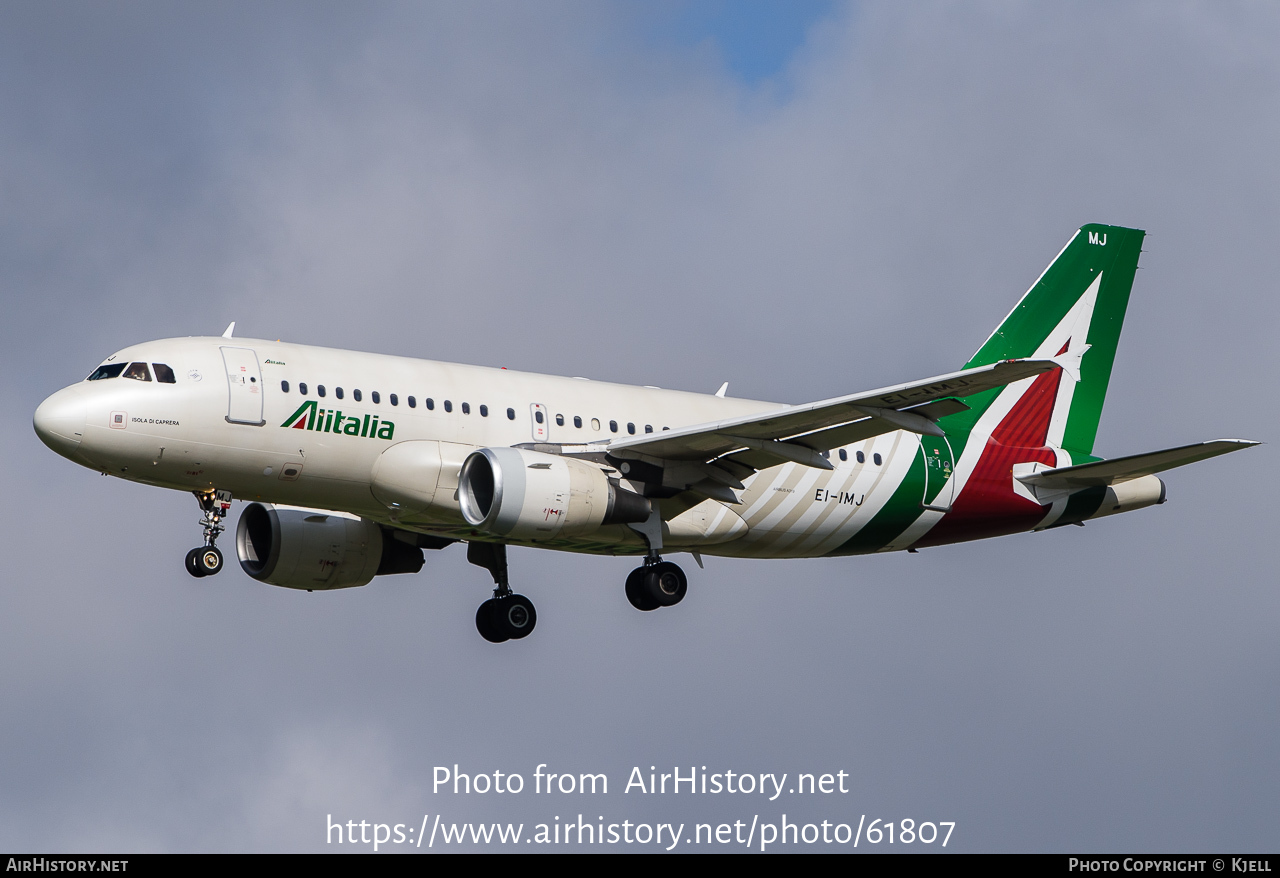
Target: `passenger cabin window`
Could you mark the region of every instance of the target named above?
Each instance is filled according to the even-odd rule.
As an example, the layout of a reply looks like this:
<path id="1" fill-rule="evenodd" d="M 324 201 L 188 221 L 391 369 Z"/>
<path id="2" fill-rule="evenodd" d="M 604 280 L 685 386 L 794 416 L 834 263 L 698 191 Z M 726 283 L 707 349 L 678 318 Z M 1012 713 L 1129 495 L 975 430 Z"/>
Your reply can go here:
<path id="1" fill-rule="evenodd" d="M 609 425 L 611 432 L 616 433 L 618 432 L 618 426 L 616 421 L 610 419 Z"/>
<path id="2" fill-rule="evenodd" d="M 863 451 L 860 450 L 856 452 L 856 459 L 859 464 L 865 463 L 865 456 Z"/>
<path id="3" fill-rule="evenodd" d="M 281 380 L 281 388 L 282 392 L 287 393 L 289 392 L 289 382 L 286 380 Z"/>
<path id="4" fill-rule="evenodd" d="M 176 384 L 176 379 L 174 372 L 167 364 L 159 363 L 153 363 L 152 366 L 156 379 L 160 383 Z"/>
<path id="5" fill-rule="evenodd" d="M 555 421 L 557 426 L 564 426 L 565 422 L 564 414 L 557 414 L 555 417 Z"/>
<path id="6" fill-rule="evenodd" d="M 306 383 L 300 382 L 298 386 L 300 394 L 305 396 L 308 392 L 308 388 Z"/>
<path id="7" fill-rule="evenodd" d="M 461 410 L 463 414 L 470 414 L 470 406 L 468 402 L 463 402 L 461 405 Z"/>
<path id="8" fill-rule="evenodd" d="M 398 406 L 398 395 L 393 393 L 389 395 L 389 399 L 391 406 Z"/>
<path id="9" fill-rule="evenodd" d="M 653 433 L 653 429 L 652 425 L 646 424 L 643 431 L 647 434 Z"/>
<path id="10" fill-rule="evenodd" d="M 515 413 L 514 409 L 509 407 L 506 411 L 507 416 L 509 420 L 515 420 Z"/>
<path id="11" fill-rule="evenodd" d="M 535 410 L 535 420 L 538 424 L 542 424 L 544 421 L 544 416 L 541 410 Z"/>
<path id="12" fill-rule="evenodd" d="M 882 464 L 882 456 L 878 453 L 873 454 L 873 460 L 874 464 L 878 466 Z"/>
<path id="13" fill-rule="evenodd" d="M 591 421 L 591 426 L 593 430 L 598 431 L 601 429 L 601 425 L 599 419 L 593 418 Z"/>
<path id="14" fill-rule="evenodd" d="M 126 366 L 122 363 L 106 365 L 101 366 L 90 375 L 87 380 L 92 381 L 118 377 Z"/>
<path id="15" fill-rule="evenodd" d="M 629 434 L 634 435 L 636 432 L 635 424 L 629 422 L 627 425 L 627 430 Z"/>
<path id="16" fill-rule="evenodd" d="M 479 412 L 482 417 L 488 417 L 488 410 L 487 405 L 482 404 L 479 408 Z"/>
<path id="17" fill-rule="evenodd" d="M 582 420 L 580 416 L 574 416 L 573 421 L 575 428 L 582 428 Z"/>
<path id="18" fill-rule="evenodd" d="M 407 399 L 408 406 L 411 408 L 416 408 L 416 400 L 414 396 L 410 395 Z"/>
<path id="19" fill-rule="evenodd" d="M 335 394 L 336 398 L 340 400 L 344 398 L 344 392 L 342 387 L 335 387 Z"/>
<path id="20" fill-rule="evenodd" d="M 128 368 L 124 371 L 123 377 L 148 382 L 152 380 L 148 369 L 145 363 L 136 362 L 130 364 Z"/>
<path id="21" fill-rule="evenodd" d="M 840 461 L 847 461 L 848 457 L 846 449 L 840 449 L 838 453 Z"/>
<path id="22" fill-rule="evenodd" d="M 359 402 L 362 400 L 362 392 L 358 389 L 353 389 L 353 397 L 354 401 Z M 305 389 L 303 392 L 305 393 Z"/>
<path id="23" fill-rule="evenodd" d="M 424 400 L 424 404 L 427 410 L 434 410 L 434 400 L 431 398 L 427 398 Z"/>
<path id="24" fill-rule="evenodd" d="M 318 385 L 316 389 L 317 395 L 323 399 L 326 395 L 326 389 L 324 385 Z"/>
<path id="25" fill-rule="evenodd" d="M 372 391 L 371 394 L 371 399 L 374 404 L 380 404 L 380 393 L 377 391 Z"/>
<path id="26" fill-rule="evenodd" d="M 443 407 L 446 412 L 452 412 L 452 402 L 449 400 L 445 400 L 443 403 Z"/>

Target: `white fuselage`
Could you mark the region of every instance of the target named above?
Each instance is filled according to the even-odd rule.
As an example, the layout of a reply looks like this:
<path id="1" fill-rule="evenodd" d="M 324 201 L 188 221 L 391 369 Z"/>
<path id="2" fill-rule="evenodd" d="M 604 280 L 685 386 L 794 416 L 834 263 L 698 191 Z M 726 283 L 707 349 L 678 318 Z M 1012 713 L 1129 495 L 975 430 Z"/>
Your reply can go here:
<path id="1" fill-rule="evenodd" d="M 195 337 L 142 343 L 117 352 L 107 364 L 164 364 L 172 369 L 175 383 L 121 377 L 82 381 L 49 397 L 37 413 L 37 427 L 58 452 L 84 465 L 118 477 L 179 490 L 226 490 L 237 499 L 344 511 L 402 528 L 458 538 L 477 535 L 460 516 L 456 496 L 457 472 L 466 456 L 480 447 L 538 443 L 592 446 L 613 439 L 778 409 L 773 403 L 252 339 Z M 822 555 L 859 528 L 879 507 L 870 494 L 889 495 L 920 450 L 912 433 L 891 433 L 850 447 L 865 450 L 866 464 L 839 462 L 832 472 L 784 463 L 748 478 L 740 505 L 708 500 L 664 507 L 668 545 L 724 554 L 785 557 Z M 439 489 L 429 510 L 406 510 L 380 500 L 370 488 L 379 458 L 391 445 L 408 441 L 438 442 L 442 461 Z M 644 551 L 642 537 L 620 524 L 591 539 L 564 541 L 549 547 L 591 552 L 632 554 Z M 319 418 L 304 412 L 295 428 L 289 418 L 310 402 Z M 812 499 L 859 496 L 857 505 Z"/>

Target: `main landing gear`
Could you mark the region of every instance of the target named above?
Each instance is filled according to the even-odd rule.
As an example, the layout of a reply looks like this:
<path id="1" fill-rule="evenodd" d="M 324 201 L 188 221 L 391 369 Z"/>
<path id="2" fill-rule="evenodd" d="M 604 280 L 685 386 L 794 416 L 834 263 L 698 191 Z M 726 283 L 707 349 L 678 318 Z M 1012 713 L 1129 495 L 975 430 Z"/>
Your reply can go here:
<path id="1" fill-rule="evenodd" d="M 497 643 L 512 639 L 521 639 L 529 635 L 536 625 L 537 615 L 533 604 L 527 597 L 511 592 L 508 581 L 506 550 L 505 544 L 469 542 L 467 556 L 469 562 L 487 569 L 493 577 L 495 583 L 494 596 L 480 605 L 476 615 L 476 626 L 482 637 L 489 642 Z"/>
<path id="2" fill-rule="evenodd" d="M 682 600 L 687 590 L 687 578 L 679 565 L 661 560 L 663 526 L 659 501 L 655 499 L 651 501 L 651 515 L 644 523 L 631 523 L 631 527 L 643 537 L 649 549 L 643 565 L 633 570 L 626 579 L 625 592 L 630 603 L 639 610 L 650 611 L 663 607 L 673 606 Z"/>
<path id="3" fill-rule="evenodd" d="M 682 600 L 687 590 L 687 578 L 681 568 L 672 562 L 662 561 L 656 553 L 650 553 L 643 565 L 633 570 L 627 577 L 625 589 L 628 600 L 636 608 L 643 611 L 650 611 L 662 607 L 673 606 Z"/>
<path id="4" fill-rule="evenodd" d="M 217 537 L 225 530 L 223 520 L 231 505 L 231 496 L 229 491 L 193 491 L 203 512 L 201 523 L 204 529 L 205 545 L 188 551 L 185 561 L 186 570 L 194 577 L 202 577 L 216 574 L 223 569 L 223 555 L 216 546 Z"/>

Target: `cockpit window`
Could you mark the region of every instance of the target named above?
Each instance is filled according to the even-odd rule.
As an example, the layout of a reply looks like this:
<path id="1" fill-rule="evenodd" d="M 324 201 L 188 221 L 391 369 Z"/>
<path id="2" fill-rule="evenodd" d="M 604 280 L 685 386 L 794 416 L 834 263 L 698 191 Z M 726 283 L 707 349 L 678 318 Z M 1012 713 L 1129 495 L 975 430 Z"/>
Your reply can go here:
<path id="1" fill-rule="evenodd" d="M 149 382 L 152 380 L 146 364 L 140 362 L 130 363 L 128 368 L 124 372 L 123 377 Z"/>
<path id="2" fill-rule="evenodd" d="M 90 375 L 87 380 L 92 381 L 118 377 L 125 367 L 123 363 L 102 365 Z"/>
<path id="3" fill-rule="evenodd" d="M 157 381 L 161 383 L 168 383 L 172 384 L 176 383 L 175 375 L 171 367 L 166 364 L 158 363 L 153 363 L 152 366 Z"/>

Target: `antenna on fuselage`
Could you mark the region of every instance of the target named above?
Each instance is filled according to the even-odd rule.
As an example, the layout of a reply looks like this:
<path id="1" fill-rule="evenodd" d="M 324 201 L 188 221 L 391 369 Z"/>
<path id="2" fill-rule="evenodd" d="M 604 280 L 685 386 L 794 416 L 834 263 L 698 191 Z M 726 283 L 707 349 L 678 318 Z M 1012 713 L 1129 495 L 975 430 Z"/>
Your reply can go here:
<path id="1" fill-rule="evenodd" d="M 722 384 L 720 388 L 716 391 L 715 396 L 720 398 L 724 398 L 730 383 L 726 381 Z"/>
<path id="2" fill-rule="evenodd" d="M 224 338 L 232 339 L 235 326 L 235 321 L 232 321 L 228 326 L 222 335 L 223 339 Z"/>

